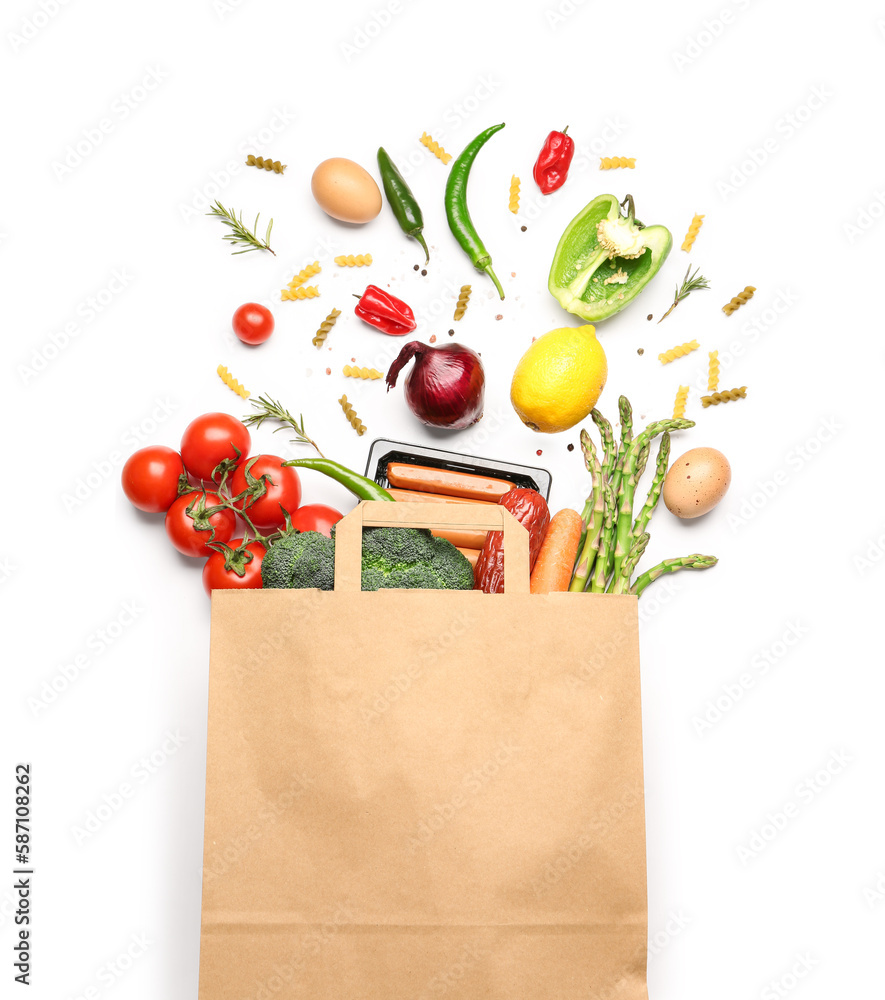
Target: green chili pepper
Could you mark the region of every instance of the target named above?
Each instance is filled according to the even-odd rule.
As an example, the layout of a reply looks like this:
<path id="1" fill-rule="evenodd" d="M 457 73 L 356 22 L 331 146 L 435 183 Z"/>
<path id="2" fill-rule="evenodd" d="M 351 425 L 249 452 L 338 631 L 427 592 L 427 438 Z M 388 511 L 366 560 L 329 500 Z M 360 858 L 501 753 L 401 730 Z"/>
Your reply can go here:
<path id="1" fill-rule="evenodd" d="M 353 471 L 337 462 L 323 458 L 306 458 L 286 461 L 282 465 L 287 466 L 310 469 L 325 474 L 340 483 L 361 500 L 375 500 L 395 502 L 394 497 L 378 484 L 372 480 Z"/>
<path id="2" fill-rule="evenodd" d="M 400 227 L 407 236 L 416 239 L 425 251 L 426 258 L 425 263 L 429 262 L 429 252 L 422 234 L 424 224 L 422 211 L 404 178 L 383 147 L 378 147 L 377 158 L 386 198 Z"/>
<path id="3" fill-rule="evenodd" d="M 466 200 L 467 184 L 470 170 L 478 152 L 490 137 L 504 127 L 504 122 L 482 132 L 468 144 L 455 161 L 451 168 L 445 191 L 445 205 L 448 224 L 453 234 L 476 268 L 487 273 L 494 283 L 503 301 L 504 292 L 491 266 L 492 259 L 479 237 L 472 222 Z"/>
<path id="4" fill-rule="evenodd" d="M 573 219 L 561 237 L 554 256 L 548 281 L 548 289 L 566 310 L 588 322 L 597 322 L 617 313 L 632 301 L 660 269 L 671 248 L 671 233 L 663 225 L 644 227 L 634 216 L 634 206 L 631 194 L 619 203 L 616 195 L 604 194 L 594 199 Z M 621 205 L 627 206 L 627 216 L 621 214 Z"/>

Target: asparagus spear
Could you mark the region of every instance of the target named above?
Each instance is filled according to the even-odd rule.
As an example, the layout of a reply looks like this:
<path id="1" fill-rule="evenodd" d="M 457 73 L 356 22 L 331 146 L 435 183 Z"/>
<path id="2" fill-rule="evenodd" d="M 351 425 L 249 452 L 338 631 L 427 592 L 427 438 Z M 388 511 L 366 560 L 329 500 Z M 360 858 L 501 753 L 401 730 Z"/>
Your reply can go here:
<path id="1" fill-rule="evenodd" d="M 608 480 L 611 476 L 617 457 L 617 451 L 614 441 L 613 431 L 610 422 L 595 408 L 591 413 L 591 417 L 599 430 L 603 447 L 604 459 L 601 466 L 602 475 L 604 480 Z"/>
<path id="2" fill-rule="evenodd" d="M 617 497 L 618 493 L 625 455 L 633 439 L 632 428 L 632 408 L 627 398 L 622 395 L 619 399 L 620 431 L 620 446 L 612 470 L 611 479 L 613 490 Z"/>
<path id="3" fill-rule="evenodd" d="M 636 539 L 645 531 L 658 502 L 667 471 L 670 446 L 670 436 L 669 431 L 665 431 L 662 436 L 658 453 L 655 474 L 646 502 L 633 525 L 633 535 Z"/>
<path id="4" fill-rule="evenodd" d="M 640 453 L 635 462 L 630 459 L 630 452 L 628 451 L 628 467 L 623 470 L 620 482 L 618 500 L 618 507 L 613 528 L 614 542 L 610 549 L 610 562 L 609 573 L 613 573 L 613 582 L 617 581 L 621 574 L 621 566 L 633 543 L 634 539 L 632 533 L 627 534 L 621 530 L 621 523 L 628 515 L 632 526 L 632 517 L 633 499 L 639 476 L 638 464 L 641 456 L 642 446 L 640 446 Z"/>
<path id="5" fill-rule="evenodd" d="M 605 495 L 605 508 L 603 528 L 599 540 L 599 544 L 590 587 L 591 592 L 603 593 L 606 588 L 606 583 L 609 573 L 609 547 L 613 541 L 613 526 L 616 503 L 610 483 L 604 485 Z"/>
<path id="6" fill-rule="evenodd" d="M 636 483 L 637 487 L 645 471 L 650 450 L 650 442 L 647 442 L 642 448 L 642 449 L 637 460 Z"/>
<path id="7" fill-rule="evenodd" d="M 615 537 L 619 499 L 613 488 L 609 490 L 606 498 L 610 511 L 610 520 L 607 524 L 606 529 L 607 534 L 606 553 L 606 564 L 604 576 L 606 579 L 612 574 L 614 563 Z"/>
<path id="8" fill-rule="evenodd" d="M 631 587 L 630 581 L 638 563 L 644 553 L 651 536 L 646 532 L 636 536 L 629 552 L 622 562 L 620 575 L 614 578 L 609 587 L 609 592 L 617 594 L 629 594 Z"/>
<path id="9" fill-rule="evenodd" d="M 604 481 L 600 465 L 592 439 L 586 430 L 582 430 L 580 438 L 586 466 L 591 473 L 593 485 L 584 510 L 585 531 L 581 541 L 571 583 L 569 588 L 570 592 L 583 592 L 589 578 L 598 547 L 605 516 Z"/>
<path id="10" fill-rule="evenodd" d="M 587 431 L 582 428 L 580 436 L 580 440 L 585 467 L 591 475 L 591 492 L 586 499 L 582 514 L 583 529 L 579 546 L 579 552 L 583 546 L 588 527 L 595 504 L 597 486 L 605 481 L 604 471 L 597 458 L 595 447 Z"/>
<path id="11" fill-rule="evenodd" d="M 694 421 L 679 418 L 656 421 L 646 427 L 630 444 L 624 458 L 621 481 L 624 487 L 621 493 L 617 522 L 615 529 L 617 540 L 615 547 L 614 568 L 615 577 L 619 575 L 621 562 L 629 550 L 631 544 L 633 524 L 633 500 L 636 483 L 636 473 L 639 457 L 643 449 L 652 439 L 665 431 L 679 429 L 685 429 L 695 426 Z"/>
<path id="12" fill-rule="evenodd" d="M 632 419 L 632 408 L 626 396 L 619 396 L 619 414 L 621 422 L 621 447 L 624 448 L 632 442 L 633 438 L 632 430 L 633 426 Z"/>
<path id="13" fill-rule="evenodd" d="M 698 554 L 693 554 L 688 556 L 664 560 L 656 566 L 642 574 L 631 588 L 630 593 L 640 596 L 649 584 L 665 574 L 675 572 L 681 569 L 689 569 L 700 570 L 712 567 L 719 561 L 716 557 Z"/>
<path id="14" fill-rule="evenodd" d="M 624 466 L 627 454 L 633 441 L 633 417 L 631 405 L 627 397 L 622 395 L 618 401 L 620 421 L 620 445 L 611 476 L 612 492 L 615 504 L 611 526 L 607 530 L 613 536 L 617 528 L 617 513 L 623 498 L 623 488 Z M 616 547 L 614 537 L 610 537 L 606 548 L 607 556 L 606 577 L 613 573 Z"/>
<path id="15" fill-rule="evenodd" d="M 639 595 L 661 575 L 683 569 L 706 569 L 716 564 L 716 557 L 696 554 L 675 559 L 667 559 L 643 574 L 631 586 L 631 578 L 649 542 L 647 526 L 659 500 L 666 475 L 670 448 L 670 431 L 695 426 L 693 421 L 682 419 L 663 420 L 652 423 L 634 438 L 632 409 L 626 397 L 619 397 L 620 430 L 619 446 L 615 445 L 611 424 L 596 410 L 592 411 L 592 417 L 600 431 L 604 459 L 600 462 L 589 434 L 583 430 L 581 440 L 585 462 L 593 480 L 592 491 L 585 504 L 583 520 L 585 524 L 570 590 Z M 657 457 L 655 473 L 646 502 L 637 518 L 633 521 L 633 505 L 636 488 L 645 469 L 654 437 L 663 434 Z"/>

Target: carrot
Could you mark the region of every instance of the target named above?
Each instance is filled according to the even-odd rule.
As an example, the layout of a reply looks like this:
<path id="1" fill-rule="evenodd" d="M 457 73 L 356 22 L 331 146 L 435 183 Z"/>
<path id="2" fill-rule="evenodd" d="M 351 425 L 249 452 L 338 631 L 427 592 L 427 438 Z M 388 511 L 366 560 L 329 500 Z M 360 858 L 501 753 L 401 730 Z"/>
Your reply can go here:
<path id="1" fill-rule="evenodd" d="M 547 530 L 530 579 L 530 590 L 532 594 L 538 594 L 568 591 L 583 527 L 581 515 L 571 509 L 563 509 L 553 517 Z"/>

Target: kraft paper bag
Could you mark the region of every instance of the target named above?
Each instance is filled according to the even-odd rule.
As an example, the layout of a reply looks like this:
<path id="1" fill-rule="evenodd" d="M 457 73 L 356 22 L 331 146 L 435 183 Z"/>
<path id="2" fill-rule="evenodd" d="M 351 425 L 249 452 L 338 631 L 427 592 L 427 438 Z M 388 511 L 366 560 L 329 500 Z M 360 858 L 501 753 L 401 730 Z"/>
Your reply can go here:
<path id="1" fill-rule="evenodd" d="M 363 503 L 336 530 L 336 590 L 216 591 L 213 597 L 199 1000 L 424 1000 L 444 996 L 458 1000 L 646 1000 L 647 915 L 637 607 L 635 597 L 576 594 L 528 594 L 528 533 L 506 510 L 496 506 Z M 394 590 L 359 592 L 362 524 L 425 527 L 431 522 L 504 531 L 505 593 Z"/>

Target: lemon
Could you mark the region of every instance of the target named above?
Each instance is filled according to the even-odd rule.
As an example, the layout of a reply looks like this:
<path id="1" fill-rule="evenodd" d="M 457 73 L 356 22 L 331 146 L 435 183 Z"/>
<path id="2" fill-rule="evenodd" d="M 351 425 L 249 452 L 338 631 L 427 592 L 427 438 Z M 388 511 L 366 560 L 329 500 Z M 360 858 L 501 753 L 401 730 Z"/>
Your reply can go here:
<path id="1" fill-rule="evenodd" d="M 566 431 L 585 418 L 595 406 L 605 385 L 607 374 L 607 362 L 603 349 L 597 339 L 593 325 L 559 328 L 542 335 L 531 345 L 516 366 L 511 386 L 511 402 L 520 419 L 533 430 L 548 433 Z"/>

